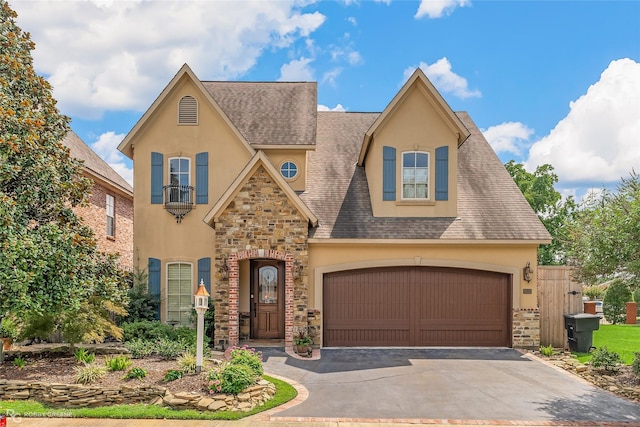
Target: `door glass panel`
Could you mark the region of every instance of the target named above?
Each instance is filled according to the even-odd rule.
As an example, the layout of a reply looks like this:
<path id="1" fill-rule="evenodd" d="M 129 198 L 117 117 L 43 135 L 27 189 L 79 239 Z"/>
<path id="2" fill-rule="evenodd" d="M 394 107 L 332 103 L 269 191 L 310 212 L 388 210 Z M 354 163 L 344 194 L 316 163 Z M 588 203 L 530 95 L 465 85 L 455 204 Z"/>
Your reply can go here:
<path id="1" fill-rule="evenodd" d="M 272 266 L 267 266 L 259 268 L 259 303 L 277 303 L 277 294 L 278 272 L 277 268 Z"/>

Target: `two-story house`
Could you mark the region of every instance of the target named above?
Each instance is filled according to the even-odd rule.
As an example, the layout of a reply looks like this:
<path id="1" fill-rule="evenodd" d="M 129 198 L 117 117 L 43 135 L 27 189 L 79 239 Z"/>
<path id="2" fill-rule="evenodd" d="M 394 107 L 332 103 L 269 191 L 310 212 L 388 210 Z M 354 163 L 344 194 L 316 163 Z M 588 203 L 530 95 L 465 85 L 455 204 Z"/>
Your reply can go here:
<path id="1" fill-rule="evenodd" d="M 70 131 L 62 141 L 65 146 L 69 148 L 71 156 L 84 161 L 82 174 L 93 181 L 88 205 L 75 207 L 76 214 L 81 217 L 84 223 L 93 229 L 98 249 L 102 252 L 119 254 L 118 260 L 120 267 L 126 270 L 133 270 L 133 187 L 102 159 L 74 132 Z"/>
<path id="2" fill-rule="evenodd" d="M 149 291 L 162 299 L 158 318 L 168 323 L 189 323 L 193 298 L 198 282 L 204 281 L 215 306 L 215 346 L 222 347 L 236 344 L 242 339 L 278 339 L 291 345 L 294 334 L 313 325 L 317 345 L 332 346 L 539 346 L 539 330 L 536 282 L 537 247 L 551 238 L 467 113 L 454 113 L 420 69 L 415 71 L 382 113 L 318 112 L 316 83 L 244 82 L 201 82 L 185 64 L 118 147 L 134 162 L 134 246 L 149 269 Z"/>

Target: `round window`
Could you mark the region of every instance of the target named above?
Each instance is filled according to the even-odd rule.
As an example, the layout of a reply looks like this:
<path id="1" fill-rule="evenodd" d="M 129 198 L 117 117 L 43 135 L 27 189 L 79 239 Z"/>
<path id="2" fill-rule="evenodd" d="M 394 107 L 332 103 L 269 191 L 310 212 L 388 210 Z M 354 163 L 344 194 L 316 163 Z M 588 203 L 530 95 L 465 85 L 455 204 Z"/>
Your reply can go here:
<path id="1" fill-rule="evenodd" d="M 286 161 L 281 165 L 280 170 L 282 176 L 287 179 L 291 179 L 295 178 L 298 172 L 298 168 L 296 164 L 290 161 Z"/>

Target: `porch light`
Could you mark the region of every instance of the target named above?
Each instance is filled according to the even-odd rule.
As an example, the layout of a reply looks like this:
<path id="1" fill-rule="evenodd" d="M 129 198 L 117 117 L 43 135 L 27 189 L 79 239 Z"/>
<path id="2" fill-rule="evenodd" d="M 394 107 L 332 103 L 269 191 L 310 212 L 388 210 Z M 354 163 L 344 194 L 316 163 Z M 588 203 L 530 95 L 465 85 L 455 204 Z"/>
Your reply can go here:
<path id="1" fill-rule="evenodd" d="M 202 278 L 195 296 L 195 300 L 194 307 L 197 313 L 197 337 L 196 360 L 196 373 L 201 373 L 203 357 L 203 346 L 204 324 L 204 315 L 208 308 L 210 294 L 206 290 L 203 279 Z"/>
<path id="2" fill-rule="evenodd" d="M 298 279 L 300 276 L 302 271 L 302 267 L 301 263 L 297 260 L 295 261 L 294 261 L 292 269 L 292 275 L 294 279 Z"/>
<path id="3" fill-rule="evenodd" d="M 222 265 L 220 268 L 220 274 L 222 279 L 227 279 L 229 275 L 229 267 L 227 261 L 227 259 L 223 259 Z"/>
<path id="4" fill-rule="evenodd" d="M 529 263 L 528 261 L 523 269 L 523 278 L 528 282 L 530 282 L 532 279 L 533 271 L 530 265 L 530 261 Z"/>

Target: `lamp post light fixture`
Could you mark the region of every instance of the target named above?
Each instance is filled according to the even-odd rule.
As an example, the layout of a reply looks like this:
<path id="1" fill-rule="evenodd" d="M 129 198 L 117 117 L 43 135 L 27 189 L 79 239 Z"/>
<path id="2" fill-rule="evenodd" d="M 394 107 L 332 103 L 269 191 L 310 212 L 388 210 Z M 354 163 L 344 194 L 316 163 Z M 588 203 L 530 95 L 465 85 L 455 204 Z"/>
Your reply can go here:
<path id="1" fill-rule="evenodd" d="M 197 336 L 196 359 L 196 373 L 200 374 L 201 372 L 203 361 L 203 347 L 204 325 L 204 315 L 208 308 L 210 294 L 206 290 L 203 279 L 202 278 L 195 296 L 195 300 L 194 307 L 197 313 Z"/>

